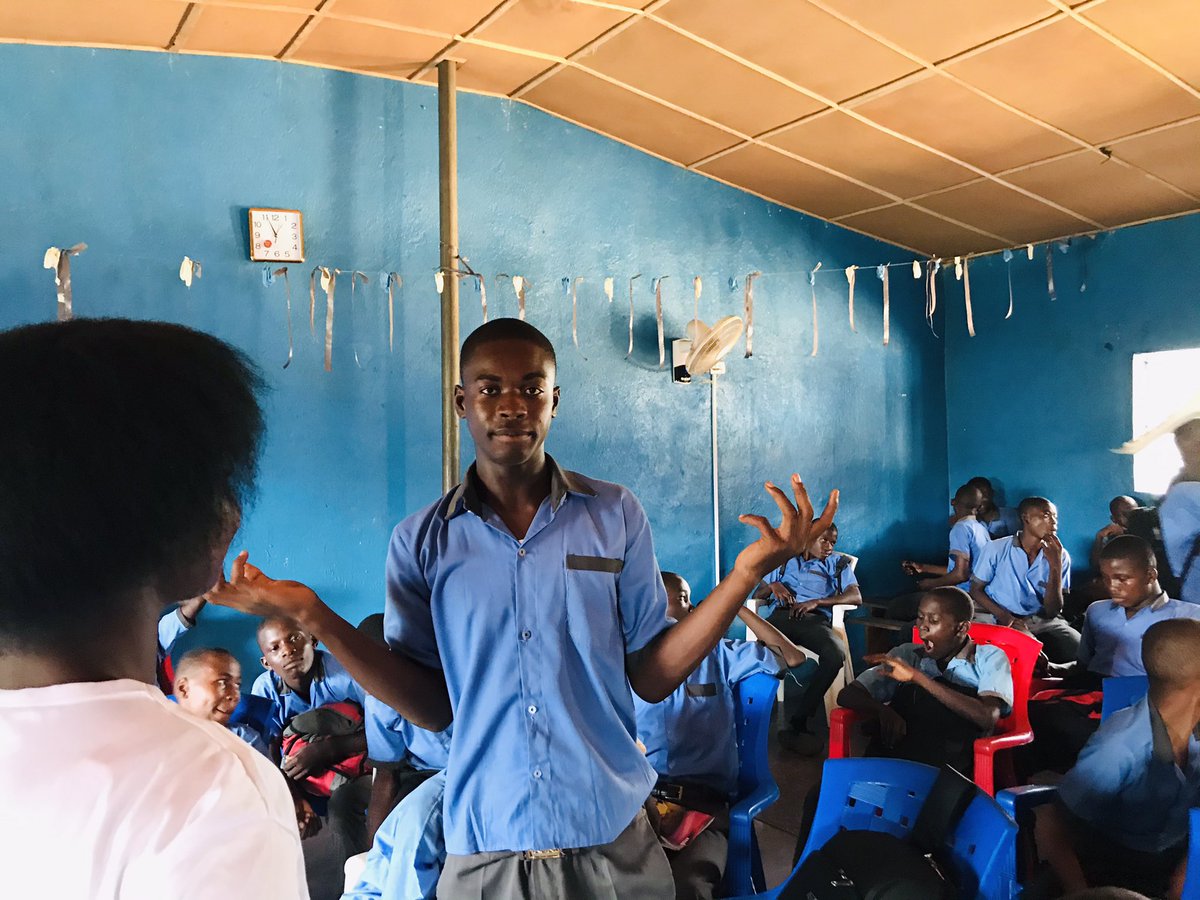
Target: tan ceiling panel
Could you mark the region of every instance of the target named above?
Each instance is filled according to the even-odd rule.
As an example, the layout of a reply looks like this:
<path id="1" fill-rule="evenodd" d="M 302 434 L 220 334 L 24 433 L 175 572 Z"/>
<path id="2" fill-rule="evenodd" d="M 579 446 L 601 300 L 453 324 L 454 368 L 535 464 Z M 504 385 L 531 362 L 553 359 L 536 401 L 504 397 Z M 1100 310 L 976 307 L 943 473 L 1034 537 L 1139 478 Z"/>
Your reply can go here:
<path id="1" fill-rule="evenodd" d="M 641 21 L 624 30 L 589 53 L 576 58 L 580 64 L 747 134 L 755 134 L 826 107 L 808 97 L 694 42 L 655 22 Z"/>
<path id="2" fill-rule="evenodd" d="M 880 209 L 861 213 L 840 219 L 839 223 L 875 236 L 883 240 L 909 247 L 927 255 L 950 256 L 977 252 L 1004 246 L 1004 242 L 959 226 L 924 211 L 903 205 L 896 205 Z M 905 269 L 893 269 L 890 278 L 904 277 L 907 273 Z"/>
<path id="3" fill-rule="evenodd" d="M 1196 38 L 1200 33 L 1200 8 L 1195 0 L 1106 0 L 1106 2 L 1084 11 L 1083 15 L 1193 86 L 1200 89 L 1200 54 L 1196 49 Z"/>
<path id="4" fill-rule="evenodd" d="M 1093 226 L 1089 223 L 991 181 L 980 181 L 921 199 L 917 202 L 919 206 L 992 233 L 1010 238 L 1014 243 L 1031 241 L 1088 230 Z"/>
<path id="5" fill-rule="evenodd" d="M 443 38 L 423 35 L 332 19 L 321 19 L 294 49 L 291 55 L 292 59 L 376 74 L 404 77 L 413 72 L 445 46 Z"/>
<path id="6" fill-rule="evenodd" d="M 888 198 L 764 147 L 748 145 L 701 166 L 698 170 L 823 218 L 832 218 L 886 203 Z"/>
<path id="7" fill-rule="evenodd" d="M 272 7 L 267 11 L 301 12 L 306 14 L 311 14 L 322 0 L 198 0 L 206 6 L 215 7 Z"/>
<path id="8" fill-rule="evenodd" d="M 476 34 L 479 37 L 494 42 L 565 57 L 619 23 L 629 18 L 630 12 L 570 3 L 563 0 L 552 2 L 545 0 L 521 0 Z"/>
<path id="9" fill-rule="evenodd" d="M 451 58 L 461 61 L 457 81 L 460 89 L 503 95 L 507 95 L 554 64 L 546 60 L 464 42 L 455 46 L 448 54 Z M 431 81 L 436 82 L 436 70 L 431 70 Z"/>
<path id="10" fill-rule="evenodd" d="M 143 0 L 113 0 L 104 3 L 73 0 L 14 0 L 14 2 L 0 2 L 0 34 L 9 39 L 166 48 L 176 30 L 187 8 L 187 3 L 168 0 L 148 4 Z"/>
<path id="11" fill-rule="evenodd" d="M 351 17 L 369 19 L 413 28 L 433 31 L 448 35 L 460 34 L 473 26 L 497 6 L 501 0 L 418 0 L 335 0 L 327 14 L 336 17 Z"/>
<path id="12" fill-rule="evenodd" d="M 1142 168 L 1195 195 L 1200 196 L 1200 120 L 1118 143 L 1112 149 L 1116 156 Z"/>
<path id="13" fill-rule="evenodd" d="M 910 60 L 806 2 L 781 2 L 777 0 L 738 0 L 735 10 L 727 0 L 672 0 L 655 14 L 693 33 L 829 99 L 840 101 L 905 75 L 917 68 Z"/>
<path id="14" fill-rule="evenodd" d="M 970 0 L 969 5 L 960 0 L 921 0 L 907 3 L 876 0 L 822 0 L 823 5 L 836 10 L 863 27 L 893 42 L 926 61 L 935 62 L 948 58 L 994 38 L 1055 14 L 1055 9 L 1043 0 Z"/>
<path id="15" fill-rule="evenodd" d="M 963 86 L 941 76 L 932 76 L 854 107 L 855 112 L 961 160 L 991 172 L 1012 168 L 1075 149 L 1076 144 L 992 103 Z"/>
<path id="16" fill-rule="evenodd" d="M 817 116 L 768 138 L 767 142 L 843 172 L 867 183 L 906 197 L 942 189 L 978 177 L 968 169 L 907 143 L 840 112 Z"/>
<path id="17" fill-rule="evenodd" d="M 1186 211 L 1200 207 L 1200 203 L 1183 196 L 1137 170 L 1106 159 L 1099 154 L 1083 152 L 1005 176 L 1007 180 L 1107 225 L 1112 226 L 1153 216 Z"/>
<path id="18" fill-rule="evenodd" d="M 175 48 L 186 51 L 202 51 L 274 56 L 282 51 L 308 18 L 306 13 L 270 11 L 222 6 L 198 6 L 194 8 Z"/>
<path id="19" fill-rule="evenodd" d="M 1200 113 L 1200 100 L 1079 23 L 1065 19 L 946 67 L 950 72 L 1014 106 L 1089 142 L 1098 143 Z"/>
<path id="20" fill-rule="evenodd" d="M 524 95 L 524 99 L 537 106 L 670 159 L 687 164 L 730 146 L 737 140 L 734 136 L 615 86 L 579 70 L 566 68 L 541 83 Z"/>

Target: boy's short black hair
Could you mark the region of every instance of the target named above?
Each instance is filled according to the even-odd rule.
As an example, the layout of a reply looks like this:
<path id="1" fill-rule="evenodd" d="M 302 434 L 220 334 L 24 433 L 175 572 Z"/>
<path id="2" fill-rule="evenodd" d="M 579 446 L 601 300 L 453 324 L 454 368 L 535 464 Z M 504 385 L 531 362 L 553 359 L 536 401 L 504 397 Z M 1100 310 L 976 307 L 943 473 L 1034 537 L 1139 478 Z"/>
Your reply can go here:
<path id="1" fill-rule="evenodd" d="M 1119 506 L 1123 504 L 1124 501 L 1128 501 L 1136 507 L 1138 505 L 1135 499 L 1127 495 L 1119 495 L 1111 499 L 1109 505 L 1110 514 L 1115 515 Z"/>
<path id="2" fill-rule="evenodd" d="M 669 587 L 674 585 L 676 589 L 682 589 L 684 582 L 682 576 L 677 573 L 670 571 L 662 571 L 660 575 L 665 587 Z"/>
<path id="3" fill-rule="evenodd" d="M 968 496 L 974 493 L 978 493 L 982 496 L 982 490 L 978 485 L 967 482 L 959 487 L 956 491 L 953 498 L 955 502 L 960 502 Z"/>
<path id="4" fill-rule="evenodd" d="M 974 476 L 966 482 L 966 486 L 974 487 L 982 491 L 991 492 L 994 490 L 992 483 L 987 477 L 981 476 Z"/>
<path id="5" fill-rule="evenodd" d="M 1144 569 L 1157 568 L 1157 561 L 1156 556 L 1150 544 L 1141 537 L 1130 534 L 1123 534 L 1112 538 L 1102 549 L 1099 555 L 1100 560 L 1122 559 L 1135 563 Z"/>
<path id="6" fill-rule="evenodd" d="M 287 629 L 297 629 L 303 631 L 299 623 L 295 620 L 287 616 L 281 615 L 269 615 L 258 622 L 255 633 L 257 642 L 261 650 L 265 650 L 262 645 L 261 635 L 268 627 L 277 626 Z"/>
<path id="7" fill-rule="evenodd" d="M 40 324 L 0 332 L 0 558 L 0 647 L 48 650 L 75 636 L 96 640 L 121 623 L 133 593 L 150 588 L 165 602 L 193 596 L 209 586 L 191 583 L 211 570 L 214 544 L 240 522 L 240 511 L 253 486 L 264 422 L 257 397 L 263 387 L 256 369 L 242 354 L 216 338 L 172 323 L 109 319 Z"/>
<path id="8" fill-rule="evenodd" d="M 1167 619 L 1154 624 L 1146 631 L 1142 641 L 1142 659 L 1152 690 L 1157 686 L 1176 687 L 1194 684 L 1200 677 L 1200 620 L 1188 618 Z"/>
<path id="9" fill-rule="evenodd" d="M 967 592 L 959 588 L 951 586 L 943 586 L 924 592 L 923 596 L 933 598 L 942 606 L 943 610 L 953 617 L 955 621 L 960 623 L 972 621 L 975 610 L 973 600 Z"/>
<path id="10" fill-rule="evenodd" d="M 231 659 L 237 661 L 235 656 L 228 649 L 213 647 L 191 649 L 183 654 L 173 668 L 176 680 L 183 677 L 195 666 L 211 658 Z"/>
<path id="11" fill-rule="evenodd" d="M 1051 505 L 1051 501 L 1043 497 L 1037 496 L 1027 497 L 1020 501 L 1017 510 L 1019 518 L 1023 520 L 1026 513 L 1035 509 L 1044 510 L 1048 510 Z"/>
<path id="12" fill-rule="evenodd" d="M 532 343 L 546 352 L 557 370 L 556 355 L 552 344 L 542 332 L 525 321 L 513 318 L 497 318 L 482 324 L 469 334 L 461 346 L 459 363 L 460 371 L 464 370 L 476 351 L 485 344 L 500 341 L 518 340 Z"/>

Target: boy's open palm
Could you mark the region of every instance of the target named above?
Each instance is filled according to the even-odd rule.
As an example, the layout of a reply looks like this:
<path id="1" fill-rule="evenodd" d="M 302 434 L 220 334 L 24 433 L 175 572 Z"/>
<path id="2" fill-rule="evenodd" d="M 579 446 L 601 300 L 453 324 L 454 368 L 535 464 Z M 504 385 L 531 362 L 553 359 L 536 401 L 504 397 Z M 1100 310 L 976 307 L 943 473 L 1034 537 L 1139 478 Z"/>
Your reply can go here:
<path id="1" fill-rule="evenodd" d="M 256 567 L 248 562 L 248 551 L 242 551 L 234 560 L 228 581 L 223 575 L 204 597 L 211 602 L 257 616 L 281 615 L 296 618 L 306 609 L 320 601 L 317 595 L 307 586 L 297 581 L 271 579 Z"/>
<path id="2" fill-rule="evenodd" d="M 823 533 L 833 522 L 839 504 L 839 491 L 833 490 L 819 521 L 812 522 L 813 508 L 805 487 L 799 476 L 794 474 L 791 481 L 795 501 L 794 505 L 779 487 L 766 481 L 766 489 L 782 513 L 782 520 L 779 526 L 772 526 L 766 517 L 758 515 L 740 515 L 739 521 L 758 529 L 761 537 L 740 552 L 734 567 L 751 575 L 756 581 L 806 550 L 813 536 Z"/>

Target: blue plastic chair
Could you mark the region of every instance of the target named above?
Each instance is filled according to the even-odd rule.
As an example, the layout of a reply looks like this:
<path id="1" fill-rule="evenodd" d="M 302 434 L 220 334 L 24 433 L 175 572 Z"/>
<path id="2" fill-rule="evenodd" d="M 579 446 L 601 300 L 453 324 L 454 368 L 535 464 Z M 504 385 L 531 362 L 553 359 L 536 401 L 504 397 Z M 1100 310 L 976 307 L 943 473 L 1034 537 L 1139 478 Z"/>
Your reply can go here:
<path id="1" fill-rule="evenodd" d="M 780 797 L 780 791 L 769 766 L 768 749 L 771 715 L 779 685 L 779 678 L 764 674 L 756 674 L 738 683 L 734 692 L 737 711 L 736 726 L 739 764 L 737 801 L 731 806 L 727 860 L 724 882 L 724 895 L 751 894 L 765 889 L 765 881 L 759 849 L 754 829 L 754 819 Z M 792 672 L 797 676 L 811 677 L 817 666 L 811 659 Z"/>
<path id="2" fill-rule="evenodd" d="M 847 758 L 826 760 L 815 819 L 799 864 L 840 830 L 880 831 L 904 838 L 911 832 L 924 800 L 938 775 L 938 768 L 903 760 L 872 758 Z M 987 900 L 1009 900 L 1016 895 L 1015 862 L 1017 823 L 987 794 L 980 790 L 947 842 L 946 849 L 952 876 L 962 895 Z M 791 878 L 783 884 L 757 897 L 777 898 Z"/>
<path id="3" fill-rule="evenodd" d="M 1113 713 L 1133 705 L 1145 697 L 1148 692 L 1148 680 L 1146 676 L 1124 676 L 1103 678 L 1103 694 L 1101 714 L 1101 722 L 1106 721 Z"/>

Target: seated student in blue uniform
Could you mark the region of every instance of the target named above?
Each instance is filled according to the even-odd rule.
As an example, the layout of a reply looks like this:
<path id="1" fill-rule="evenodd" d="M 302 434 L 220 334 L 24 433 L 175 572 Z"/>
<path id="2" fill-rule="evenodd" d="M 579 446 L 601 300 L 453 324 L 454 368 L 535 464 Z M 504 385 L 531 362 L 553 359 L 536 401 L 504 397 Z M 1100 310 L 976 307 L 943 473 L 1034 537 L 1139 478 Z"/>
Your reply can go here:
<path id="1" fill-rule="evenodd" d="M 470 431 L 477 457 L 461 485 L 396 528 L 389 548 L 385 623 L 390 652 L 358 633 L 301 583 L 272 580 L 237 557 L 228 582 L 217 584 L 209 598 L 249 612 L 291 614 L 333 651 L 369 692 L 417 726 L 439 731 L 454 721 L 444 805 L 447 858 L 438 889 L 440 898 L 515 897 L 670 897 L 673 887 L 670 868 L 642 807 L 657 777 L 637 745 L 631 689 L 650 703 L 668 697 L 717 644 L 749 594 L 764 576 L 804 550 L 810 542 L 812 508 L 798 475 L 789 482 L 796 505 L 771 482 L 765 487 L 783 517 L 778 527 L 757 514 L 740 517 L 759 537 L 740 552 L 729 574 L 694 612 L 670 627 L 647 517 L 630 490 L 563 469 L 545 451 L 545 441 L 559 402 L 556 355 L 548 339 L 525 321 L 493 318 L 463 342 L 455 407 Z M 837 507 L 836 492 L 815 531 L 825 531 Z"/>
<path id="2" fill-rule="evenodd" d="M 446 855 L 443 821 L 443 803 L 446 780 L 445 769 L 434 773 L 399 802 L 383 821 L 376 832 L 363 869 L 353 886 L 343 894 L 341 900 L 434 900 Z"/>
<path id="3" fill-rule="evenodd" d="M 374 771 L 368 815 L 368 832 L 373 836 L 384 819 L 397 804 L 429 778 L 447 766 L 453 725 L 440 732 L 431 732 L 413 725 L 373 696 L 367 696 L 364 716 L 367 745 L 367 763 Z"/>
<path id="4" fill-rule="evenodd" d="M 1200 805 L 1200 743 L 1195 732 L 1200 724 L 1200 621 L 1185 617 L 1152 624 L 1143 637 L 1142 656 L 1149 682 L 1149 695 L 1131 707 L 1114 713 L 1094 734 L 1059 787 L 1057 802 L 1039 812 L 1036 834 L 1039 849 L 1067 893 L 1091 886 L 1114 885 L 1152 896 L 1179 896 L 1186 867 L 1190 808 Z"/>
<path id="5" fill-rule="evenodd" d="M 1010 712 L 1013 699 L 1012 672 L 1006 653 L 996 646 L 976 644 L 968 634 L 974 611 L 970 596 L 956 587 L 939 587 L 923 595 L 918 608 L 917 625 L 921 641 L 900 646 L 886 654 L 867 658 L 875 664 L 839 693 L 838 703 L 878 721 L 878 735 L 873 738 L 866 755 L 908 759 L 936 766 L 947 764 L 970 776 L 973 771 L 975 739 L 990 734 L 998 720 Z"/>
<path id="6" fill-rule="evenodd" d="M 274 757 L 280 756 L 280 741 L 287 726 L 297 715 L 331 704 L 348 701 L 364 708 L 367 695 L 355 680 L 329 652 L 317 649 L 313 638 L 292 619 L 271 615 L 258 625 L 257 636 L 265 671 L 255 680 L 250 693 L 272 700 L 276 705 L 268 736 Z M 328 801 L 329 825 L 339 843 L 343 860 L 368 848 L 366 816 L 371 780 L 368 774 L 347 781 L 334 789 Z M 350 734 L 312 740 L 301 750 L 280 760 L 281 769 L 289 779 L 296 797 L 300 792 L 298 787 L 311 775 L 317 774 L 339 761 L 364 752 L 367 746 L 364 731 L 360 730 Z"/>
<path id="7" fill-rule="evenodd" d="M 229 651 L 219 648 L 198 648 L 184 653 L 175 668 L 175 697 L 180 707 L 199 718 L 214 722 L 227 728 L 265 756 L 270 757 L 270 751 L 265 737 L 248 723 L 230 723 L 230 719 L 240 702 L 242 675 L 240 664 Z"/>
<path id="8" fill-rule="evenodd" d="M 668 852 L 678 900 L 713 898 L 723 878 L 728 848 L 728 808 L 736 790 L 739 765 L 736 742 L 736 712 L 734 690 L 739 682 L 759 672 L 779 677 L 784 669 L 804 664 L 805 653 L 764 620 L 744 607 L 737 615 L 760 640 L 756 642 L 722 639 L 685 681 L 667 698 L 653 705 L 635 697 L 638 734 L 659 780 L 652 795 L 680 810 L 693 810 L 714 816 L 714 821 L 680 850 Z M 667 593 L 667 616 L 678 623 L 692 613 L 689 584 L 675 572 L 662 572 L 662 580 Z"/>
<path id="9" fill-rule="evenodd" d="M 1200 416 L 1179 426 L 1174 433 L 1175 441 L 1183 460 L 1183 467 L 1172 483 L 1159 508 L 1162 537 L 1171 568 L 1180 582 L 1180 600 L 1200 605 Z"/>
<path id="10" fill-rule="evenodd" d="M 770 600 L 760 607 L 760 614 L 792 642 L 818 655 L 818 670 L 804 686 L 787 727 L 779 736 L 781 746 L 798 753 L 813 754 L 821 752 L 822 740 L 813 732 L 810 720 L 821 706 L 825 695 L 843 667 L 846 650 L 832 628 L 832 606 L 839 604 L 859 605 L 863 600 L 849 557 L 835 551 L 839 529 L 833 524 L 816 536 L 802 554 L 792 559 L 768 576 L 755 592 L 755 597 Z"/>
<path id="11" fill-rule="evenodd" d="M 976 476 L 967 481 L 967 485 L 978 489 L 981 494 L 981 502 L 977 512 L 978 520 L 984 525 L 992 539 L 1011 536 L 1021 528 L 1019 511 L 1010 507 L 998 506 L 995 501 L 994 487 L 988 477 Z"/>
<path id="12" fill-rule="evenodd" d="M 906 574 L 928 576 L 918 580 L 917 587 L 924 592 L 938 587 L 953 586 L 969 592 L 971 573 L 984 548 L 992 540 L 987 529 L 976 517 L 976 510 L 981 502 L 981 495 L 977 487 L 964 485 L 958 488 L 952 500 L 954 519 L 950 530 L 948 560 L 947 565 L 924 564 L 906 560 L 901 565 Z"/>
<path id="13" fill-rule="evenodd" d="M 1077 657 L 1080 635 L 1063 620 L 1064 593 L 1070 590 L 1071 558 L 1057 537 L 1057 508 L 1048 499 L 1028 496 L 1018 507 L 1023 528 L 1013 536 L 994 540 L 987 545 L 972 575 L 970 592 L 979 612 L 989 614 L 1000 624 L 1029 631 L 1043 643 L 1044 652 L 1051 662 L 1062 663 L 1073 661 Z"/>
<path id="14" fill-rule="evenodd" d="M 1099 565 L 1110 598 L 1093 602 L 1086 611 L 1077 661 L 1067 664 L 1049 664 L 1042 667 L 1046 674 L 1065 678 L 1064 689 L 1029 704 L 1029 714 L 1035 737 L 1034 743 L 1018 750 L 1019 765 L 1028 776 L 1044 770 L 1064 772 L 1073 765 L 1081 749 L 1099 725 L 1103 677 L 1145 675 L 1142 654 L 1142 639 L 1147 630 L 1157 622 L 1178 618 L 1200 619 L 1200 607 L 1167 597 L 1158 582 L 1157 561 L 1149 543 L 1134 535 L 1119 535 L 1107 543 L 1100 554 Z"/>

